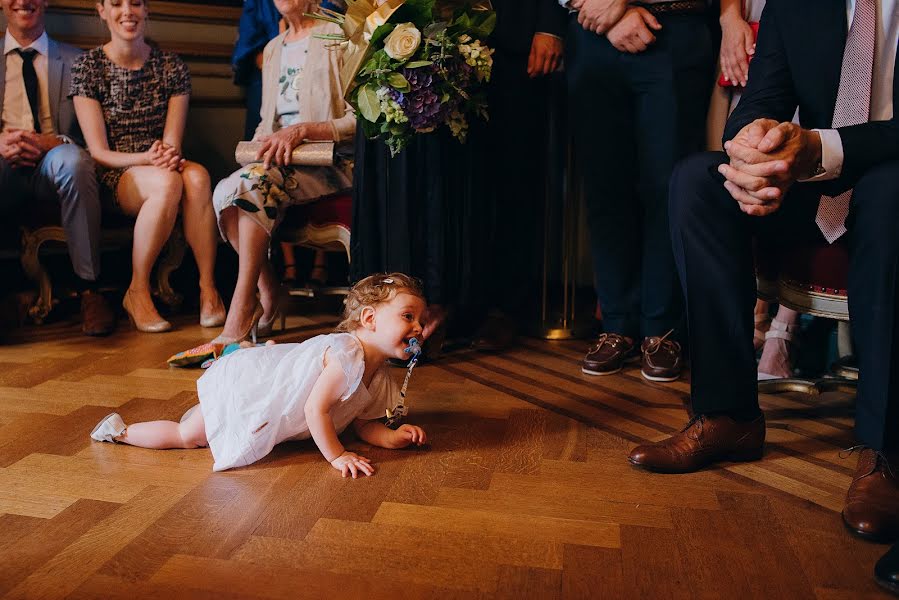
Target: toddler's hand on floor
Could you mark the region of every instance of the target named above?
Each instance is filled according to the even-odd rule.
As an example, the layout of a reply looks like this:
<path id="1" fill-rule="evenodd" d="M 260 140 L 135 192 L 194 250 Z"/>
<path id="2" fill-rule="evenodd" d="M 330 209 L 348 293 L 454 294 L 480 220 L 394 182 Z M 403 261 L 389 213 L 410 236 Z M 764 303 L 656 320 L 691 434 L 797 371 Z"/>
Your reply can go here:
<path id="1" fill-rule="evenodd" d="M 375 471 L 374 467 L 370 464 L 370 460 L 351 452 L 346 451 L 342 454 L 330 462 L 335 469 L 340 470 L 343 477 L 350 475 L 355 479 L 360 473 L 368 476 L 373 475 Z"/>
<path id="2" fill-rule="evenodd" d="M 395 448 L 402 448 L 406 447 L 413 443 L 419 446 L 427 443 L 427 435 L 421 427 L 408 424 L 404 424 L 395 430 Z"/>

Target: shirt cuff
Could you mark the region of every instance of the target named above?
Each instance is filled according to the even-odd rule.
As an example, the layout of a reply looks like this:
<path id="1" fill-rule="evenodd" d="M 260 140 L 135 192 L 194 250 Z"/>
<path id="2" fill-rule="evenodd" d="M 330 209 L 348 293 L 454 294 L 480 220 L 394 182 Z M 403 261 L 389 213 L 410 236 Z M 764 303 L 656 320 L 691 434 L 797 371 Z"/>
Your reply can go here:
<path id="1" fill-rule="evenodd" d="M 821 163 L 823 170 L 821 174 L 802 181 L 811 182 L 815 182 L 832 180 L 837 178 L 841 175 L 844 161 L 844 155 L 841 137 L 838 131 L 834 129 L 813 129 L 812 131 L 818 132 L 821 140 Z"/>
<path id="2" fill-rule="evenodd" d="M 543 35 L 551 37 L 559 40 L 563 40 L 564 39 L 560 36 L 552 33 L 540 31 L 536 31 L 534 35 Z"/>

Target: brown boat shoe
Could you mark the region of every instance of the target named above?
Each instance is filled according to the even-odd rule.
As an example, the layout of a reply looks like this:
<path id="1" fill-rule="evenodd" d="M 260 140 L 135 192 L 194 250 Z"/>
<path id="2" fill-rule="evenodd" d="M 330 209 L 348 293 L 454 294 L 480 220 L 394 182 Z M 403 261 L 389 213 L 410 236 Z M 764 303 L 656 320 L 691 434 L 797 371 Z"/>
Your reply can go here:
<path id="1" fill-rule="evenodd" d="M 647 380 L 657 382 L 671 382 L 679 379 L 683 367 L 681 345 L 677 342 L 667 338 L 674 333 L 673 329 L 660 337 L 646 337 L 641 346 L 642 359 L 641 364 L 641 374 Z"/>
<path id="2" fill-rule="evenodd" d="M 637 348 L 632 339 L 628 338 L 616 333 L 604 333 L 599 336 L 596 344 L 589 349 L 582 362 L 582 372 L 589 375 L 609 375 L 621 371 L 625 363 L 638 358 Z"/>

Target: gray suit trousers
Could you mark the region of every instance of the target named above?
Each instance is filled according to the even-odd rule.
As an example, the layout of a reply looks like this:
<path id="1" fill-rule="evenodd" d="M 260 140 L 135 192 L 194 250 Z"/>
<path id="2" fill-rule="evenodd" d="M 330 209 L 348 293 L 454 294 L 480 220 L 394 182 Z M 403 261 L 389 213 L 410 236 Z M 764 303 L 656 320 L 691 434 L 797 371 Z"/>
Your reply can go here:
<path id="1" fill-rule="evenodd" d="M 43 202 L 58 201 L 61 209 L 61 222 L 66 234 L 69 254 L 75 273 L 84 280 L 94 281 L 98 278 L 100 270 L 100 255 L 99 248 L 101 213 L 98 185 L 93 161 L 86 151 L 74 144 L 62 144 L 49 151 L 34 169 L 17 169 L 9 165 L 4 159 L 0 158 L 0 216 L 8 215 L 28 201 Z"/>

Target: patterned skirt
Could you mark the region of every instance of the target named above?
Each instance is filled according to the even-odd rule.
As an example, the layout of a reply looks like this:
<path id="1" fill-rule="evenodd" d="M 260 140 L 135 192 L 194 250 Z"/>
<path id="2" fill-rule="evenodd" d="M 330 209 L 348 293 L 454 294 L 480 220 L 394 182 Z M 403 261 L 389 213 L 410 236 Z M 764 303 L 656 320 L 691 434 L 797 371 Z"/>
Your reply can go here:
<path id="1" fill-rule="evenodd" d="M 282 220 L 288 207 L 312 202 L 320 198 L 348 191 L 352 186 L 352 163 L 340 161 L 336 165 L 328 167 L 274 166 L 265 171 L 261 163 L 248 164 L 218 183 L 213 194 L 213 203 L 222 238 L 228 241 L 220 217 L 226 208 L 235 207 L 249 215 L 270 235 Z"/>

